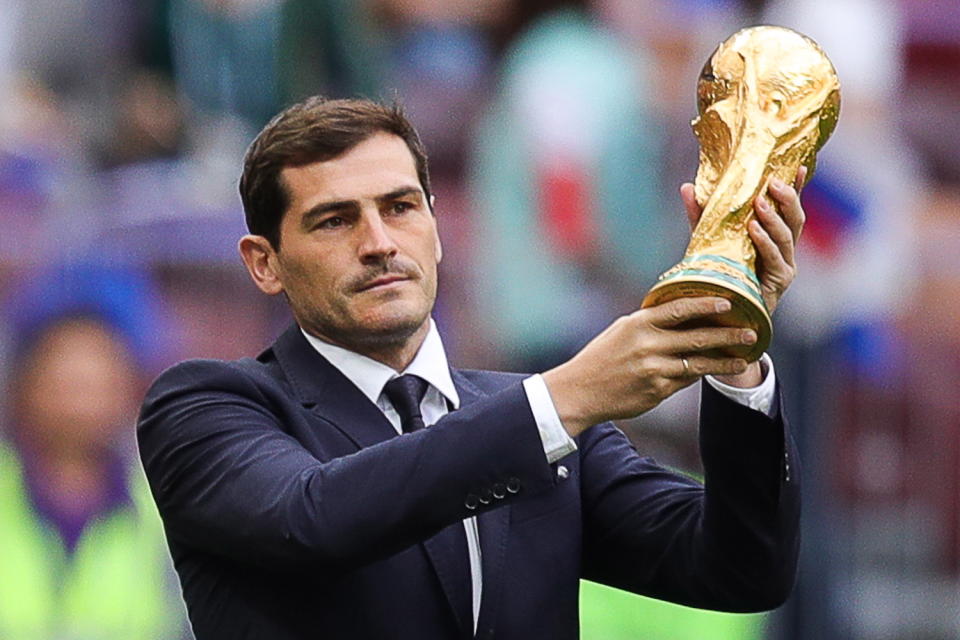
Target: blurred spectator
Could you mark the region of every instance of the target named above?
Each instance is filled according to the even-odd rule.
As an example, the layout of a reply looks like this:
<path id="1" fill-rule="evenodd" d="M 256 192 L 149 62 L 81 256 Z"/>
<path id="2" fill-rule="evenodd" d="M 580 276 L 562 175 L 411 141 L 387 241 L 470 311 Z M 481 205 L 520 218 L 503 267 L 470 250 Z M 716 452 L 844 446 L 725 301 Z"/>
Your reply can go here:
<path id="1" fill-rule="evenodd" d="M 160 343 L 160 327 L 150 315 L 153 304 L 136 275 L 96 267 L 80 266 L 52 270 L 26 282 L 9 301 L 12 355 L 8 381 L 9 410 L 0 447 L 0 638 L 70 638 L 80 640 L 162 640 L 183 636 L 186 615 L 178 596 L 160 522 L 139 467 L 134 467 L 131 456 L 132 424 L 143 389 L 145 367 L 155 361 L 156 351 L 144 345 Z"/>
<path id="2" fill-rule="evenodd" d="M 491 323 L 483 328 L 501 350 L 508 367 L 540 371 L 568 356 L 605 326 L 611 317 L 638 305 L 645 287 L 681 253 L 685 224 L 678 210 L 663 205 L 659 168 L 661 145 L 658 122 L 647 104 L 643 68 L 633 63 L 622 44 L 583 10 L 560 1 L 561 9 L 536 16 L 505 55 L 500 83 L 476 134 L 472 192 L 477 218 L 472 234 L 479 255 L 477 269 L 479 301 Z"/>

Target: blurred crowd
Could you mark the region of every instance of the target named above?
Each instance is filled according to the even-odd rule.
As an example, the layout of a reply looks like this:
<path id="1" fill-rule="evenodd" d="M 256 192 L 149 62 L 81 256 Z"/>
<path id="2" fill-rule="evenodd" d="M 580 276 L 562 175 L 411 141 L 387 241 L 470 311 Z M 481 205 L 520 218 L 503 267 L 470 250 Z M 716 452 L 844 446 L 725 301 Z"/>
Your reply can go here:
<path id="1" fill-rule="evenodd" d="M 849 640 L 943 640 L 960 638 L 960 419 L 954 384 L 960 377 L 960 8 L 954 0 L 29 0 L 0 0 L 0 300 L 0 634 L 2 638 L 138 639 L 189 637 L 160 526 L 133 454 L 133 424 L 144 387 L 162 368 L 187 357 L 232 358 L 255 355 L 290 321 L 281 301 L 260 296 L 244 274 L 234 247 L 245 226 L 236 188 L 244 146 L 276 111 L 307 94 L 397 100 L 405 106 L 428 148 L 444 255 L 436 319 L 457 365 L 538 372 L 567 358 L 615 317 L 634 310 L 659 273 L 681 258 L 689 234 L 676 188 L 696 172 L 695 83 L 701 67 L 719 42 L 744 25 L 779 23 L 816 39 L 835 63 L 843 87 L 840 123 L 803 195 L 808 220 L 800 247 L 800 274 L 775 319 L 774 359 L 805 462 L 805 511 L 801 577 L 789 605 L 767 617 L 701 613 L 585 585 L 583 638 Z M 689 390 L 623 426 L 642 452 L 694 474 L 698 472 L 695 431 L 696 390 Z"/>

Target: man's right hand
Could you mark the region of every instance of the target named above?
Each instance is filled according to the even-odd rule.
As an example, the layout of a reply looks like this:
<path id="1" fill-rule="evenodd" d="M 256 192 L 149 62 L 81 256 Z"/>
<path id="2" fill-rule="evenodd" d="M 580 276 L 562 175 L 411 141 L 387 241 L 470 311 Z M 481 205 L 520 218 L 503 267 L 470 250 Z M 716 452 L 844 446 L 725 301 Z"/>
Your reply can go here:
<path id="1" fill-rule="evenodd" d="M 718 297 L 679 298 L 621 317 L 595 338 L 570 360 L 544 373 L 543 377 L 563 426 L 573 437 L 595 424 L 609 420 L 635 417 L 653 408 L 669 396 L 705 375 L 731 375 L 746 372 L 748 364 L 743 358 L 721 357 L 705 353 L 716 348 L 754 344 L 757 335 L 751 329 L 723 327 L 677 328 L 690 320 L 703 319 L 729 310 L 730 302 Z"/>

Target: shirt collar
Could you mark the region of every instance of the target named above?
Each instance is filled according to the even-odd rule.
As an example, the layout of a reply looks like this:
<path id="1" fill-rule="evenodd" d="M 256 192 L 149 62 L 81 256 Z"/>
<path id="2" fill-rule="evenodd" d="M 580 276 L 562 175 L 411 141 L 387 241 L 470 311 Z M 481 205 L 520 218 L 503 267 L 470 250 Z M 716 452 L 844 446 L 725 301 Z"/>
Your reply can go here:
<path id="1" fill-rule="evenodd" d="M 363 394 L 376 405 L 386 382 L 400 375 L 393 368 L 370 358 L 324 341 L 300 329 L 309 344 L 360 389 Z M 428 334 L 413 360 L 401 374 L 414 374 L 424 379 L 441 394 L 454 409 L 459 409 L 460 399 L 452 380 L 447 359 L 440 335 L 432 318 L 430 318 Z"/>

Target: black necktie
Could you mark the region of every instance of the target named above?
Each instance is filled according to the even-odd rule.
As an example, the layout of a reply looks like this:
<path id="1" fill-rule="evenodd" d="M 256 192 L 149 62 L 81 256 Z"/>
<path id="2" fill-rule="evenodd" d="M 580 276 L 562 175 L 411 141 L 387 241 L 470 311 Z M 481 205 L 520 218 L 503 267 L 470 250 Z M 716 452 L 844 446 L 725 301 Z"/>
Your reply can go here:
<path id="1" fill-rule="evenodd" d="M 446 527 L 430 539 L 425 541 L 434 559 L 435 567 L 451 601 L 461 625 L 468 636 L 473 636 L 472 595 L 472 581 L 469 563 L 469 554 L 463 522 L 456 522 Z M 429 385 L 426 381 L 416 375 L 406 374 L 388 381 L 383 391 L 394 407 L 401 420 L 402 433 L 409 433 L 426 428 L 421 412 L 420 405 Z"/>
<path id="2" fill-rule="evenodd" d="M 402 433 L 408 433 L 426 428 L 421 413 L 420 404 L 428 387 L 428 383 L 417 375 L 407 374 L 388 381 L 384 388 L 384 392 L 394 407 L 401 420 Z"/>

